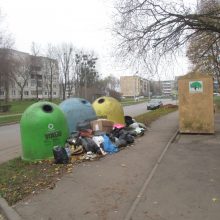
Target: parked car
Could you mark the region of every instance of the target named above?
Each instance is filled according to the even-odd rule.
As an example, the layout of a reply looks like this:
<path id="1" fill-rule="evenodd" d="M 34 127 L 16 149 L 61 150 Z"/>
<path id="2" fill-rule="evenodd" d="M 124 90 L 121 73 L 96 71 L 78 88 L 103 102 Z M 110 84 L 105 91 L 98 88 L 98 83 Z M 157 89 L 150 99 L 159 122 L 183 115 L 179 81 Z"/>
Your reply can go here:
<path id="1" fill-rule="evenodd" d="M 159 108 L 163 105 L 162 101 L 158 100 L 152 100 L 148 103 L 147 104 L 147 110 L 154 110 Z"/>

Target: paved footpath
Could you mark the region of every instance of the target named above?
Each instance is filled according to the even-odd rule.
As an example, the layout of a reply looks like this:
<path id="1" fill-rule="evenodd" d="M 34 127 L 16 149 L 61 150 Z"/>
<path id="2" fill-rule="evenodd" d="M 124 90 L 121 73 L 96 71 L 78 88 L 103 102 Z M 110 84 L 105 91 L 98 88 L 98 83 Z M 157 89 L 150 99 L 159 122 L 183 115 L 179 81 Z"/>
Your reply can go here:
<path id="1" fill-rule="evenodd" d="M 114 155 L 109 155 L 98 161 L 91 162 L 87 162 L 76 165 L 71 174 L 67 175 L 61 179 L 53 190 L 48 189 L 21 202 L 17 203 L 14 207 L 15 209 L 23 219 L 61 220 L 72 219 L 80 220 L 86 219 L 91 220 L 124 219 L 131 208 L 139 192 L 158 160 L 166 145 L 177 129 L 178 121 L 178 112 L 174 112 L 155 121 L 151 126 L 150 130 L 142 137 L 136 140 L 135 145 L 127 148 Z"/>
<path id="2" fill-rule="evenodd" d="M 167 151 L 147 189 L 145 191 L 136 209 L 132 214 L 132 220 L 206 220 L 220 220 L 220 114 L 215 116 L 215 135 L 178 135 Z"/>

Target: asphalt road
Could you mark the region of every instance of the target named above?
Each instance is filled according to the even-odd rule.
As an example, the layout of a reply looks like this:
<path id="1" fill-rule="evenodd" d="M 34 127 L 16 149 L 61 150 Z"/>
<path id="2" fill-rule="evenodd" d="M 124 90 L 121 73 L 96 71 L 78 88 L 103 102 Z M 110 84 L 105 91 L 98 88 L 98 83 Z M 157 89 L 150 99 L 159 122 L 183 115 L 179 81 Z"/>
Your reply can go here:
<path id="1" fill-rule="evenodd" d="M 1 126 L 0 127 L 0 163 L 6 162 L 7 161 L 20 155 L 21 155 L 21 150 L 20 133 L 20 129 L 19 124 L 13 124 L 15 125 Z"/>
<path id="2" fill-rule="evenodd" d="M 12 124 L 14 125 L 0 126 L 0 163 L 2 163 L 9 160 L 19 156 L 20 154 L 21 156 L 21 146 L 20 133 L 20 129 L 19 124 Z M 125 115 L 128 115 L 133 117 L 141 114 L 147 112 L 146 106 L 146 102 L 144 103 L 138 104 L 124 107 L 124 111 Z M 174 101 L 167 99 L 168 100 L 163 100 L 163 104 L 171 103 L 175 104 L 175 101 Z"/>
<path id="3" fill-rule="evenodd" d="M 144 113 L 150 111 L 148 110 L 147 109 L 147 102 L 143 102 L 145 103 L 135 104 L 137 105 L 125 106 L 124 109 L 124 114 L 127 115 L 131 116 L 133 117 Z M 176 100 L 166 99 L 164 99 L 162 100 L 163 104 L 176 104 Z"/>

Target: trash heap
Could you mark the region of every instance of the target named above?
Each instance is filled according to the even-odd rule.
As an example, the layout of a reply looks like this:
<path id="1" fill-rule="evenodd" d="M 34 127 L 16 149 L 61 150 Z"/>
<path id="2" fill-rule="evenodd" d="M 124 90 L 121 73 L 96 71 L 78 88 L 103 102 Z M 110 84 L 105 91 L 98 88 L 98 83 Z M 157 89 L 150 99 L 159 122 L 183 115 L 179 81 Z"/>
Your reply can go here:
<path id="1" fill-rule="evenodd" d="M 120 124 L 114 124 L 113 122 L 106 119 L 99 119 L 92 121 L 80 122 L 77 127 L 77 131 L 71 133 L 65 144 L 65 147 L 55 146 L 53 150 L 54 155 L 55 163 L 67 163 L 71 160 L 71 156 L 82 155 L 79 159 L 86 160 L 92 160 L 97 157 L 102 156 L 109 154 L 117 153 L 121 149 L 126 147 L 134 143 L 136 137 L 144 135 L 146 128 L 144 124 L 136 122 L 134 119 L 129 116 L 125 116 L 126 125 Z"/>
<path id="2" fill-rule="evenodd" d="M 124 116 L 123 108 L 119 102 L 115 99 L 111 97 L 101 97 L 94 101 L 93 106 L 88 106 L 88 101 L 80 99 L 81 103 L 87 103 L 87 110 L 87 114 L 83 116 L 84 120 L 80 120 L 80 117 L 77 118 L 78 121 L 75 127 L 75 130 L 70 130 L 70 135 L 65 144 L 64 148 L 57 146 L 54 147 L 53 151 L 55 163 L 68 163 L 68 161 L 71 161 L 71 157 L 81 155 L 80 158 L 82 160 L 92 160 L 98 157 L 103 156 L 110 154 L 117 153 L 121 149 L 126 147 L 134 143 L 135 137 L 143 135 L 147 127 L 144 124 L 136 122 L 132 117 L 128 116 Z M 79 105 L 71 109 L 68 105 L 68 115 L 70 111 L 79 114 L 78 112 L 82 112 L 85 106 L 80 106 L 81 111 L 78 110 Z M 89 108 L 93 108 L 96 113 L 97 119 L 93 120 L 90 118 L 94 118 L 88 112 L 92 112 Z M 72 124 L 70 120 L 67 124 Z M 63 106 L 62 102 L 59 106 Z M 77 101 L 72 99 L 73 102 Z"/>
<path id="3" fill-rule="evenodd" d="M 111 97 L 100 97 L 91 105 L 86 99 L 76 98 L 67 99 L 58 106 L 49 102 L 39 102 L 29 107 L 24 113 L 21 120 L 22 157 L 23 160 L 34 161 L 54 158 L 55 163 L 65 164 L 71 162 L 75 156 L 81 160 L 92 160 L 96 158 L 110 154 L 116 153 L 120 150 L 134 143 L 136 137 L 144 135 L 146 128 L 144 124 L 136 122 L 131 116 L 124 116 L 123 108 L 120 103 L 115 99 Z"/>

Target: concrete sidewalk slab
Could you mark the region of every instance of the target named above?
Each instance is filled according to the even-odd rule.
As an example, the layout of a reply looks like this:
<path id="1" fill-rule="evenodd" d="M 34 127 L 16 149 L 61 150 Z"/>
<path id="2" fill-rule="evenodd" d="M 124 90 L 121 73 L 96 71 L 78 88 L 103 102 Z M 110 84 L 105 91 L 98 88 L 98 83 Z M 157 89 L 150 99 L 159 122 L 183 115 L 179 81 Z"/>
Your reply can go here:
<path id="1" fill-rule="evenodd" d="M 154 176 L 143 196 L 138 206 L 132 216 L 132 220 L 187 220 L 220 220 L 220 136 L 220 115 L 216 115 L 215 121 L 216 131 L 214 135 L 179 135 L 174 142 L 169 148 Z"/>
<path id="2" fill-rule="evenodd" d="M 176 131 L 178 123 L 178 112 L 175 112 L 163 117 L 152 123 L 150 131 L 146 133 L 143 137 L 136 139 L 135 145 L 127 148 L 116 154 L 107 156 L 98 161 L 82 163 L 74 167 L 72 174 L 66 176 L 59 181 L 53 190 L 46 190 L 15 205 L 14 207 L 23 219 L 51 219 L 55 220 L 76 219 L 90 219 L 88 220 L 98 219 L 102 220 L 107 219 L 123 219 L 130 208 L 145 180 L 151 171 L 167 143 Z"/>

